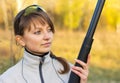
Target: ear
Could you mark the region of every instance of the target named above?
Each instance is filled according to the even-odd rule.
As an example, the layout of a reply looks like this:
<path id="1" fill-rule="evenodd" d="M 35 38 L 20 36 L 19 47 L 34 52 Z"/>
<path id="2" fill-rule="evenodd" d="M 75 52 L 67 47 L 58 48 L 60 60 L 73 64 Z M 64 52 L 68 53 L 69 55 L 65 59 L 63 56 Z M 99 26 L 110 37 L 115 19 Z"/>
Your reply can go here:
<path id="1" fill-rule="evenodd" d="M 23 48 L 25 45 L 25 43 L 22 36 L 18 35 L 16 35 L 15 38 L 17 44 L 22 46 Z"/>

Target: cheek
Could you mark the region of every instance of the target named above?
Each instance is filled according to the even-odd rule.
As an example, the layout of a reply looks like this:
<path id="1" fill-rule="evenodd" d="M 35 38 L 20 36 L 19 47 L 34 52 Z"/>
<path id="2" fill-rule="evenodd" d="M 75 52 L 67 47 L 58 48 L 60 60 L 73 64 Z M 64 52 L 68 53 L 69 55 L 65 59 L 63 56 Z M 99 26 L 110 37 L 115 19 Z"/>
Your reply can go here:
<path id="1" fill-rule="evenodd" d="M 40 45 L 41 39 L 41 38 L 34 37 L 30 37 L 29 39 L 29 37 L 25 39 L 25 44 L 31 46 L 37 45 L 39 43 Z"/>
<path id="2" fill-rule="evenodd" d="M 52 41 L 54 37 L 54 34 L 52 33 L 50 35 Z"/>
<path id="3" fill-rule="evenodd" d="M 41 46 L 41 41 L 37 39 L 29 39 L 29 41 L 27 41 L 25 47 L 29 49 L 30 50 L 34 50 L 32 51 L 39 49 Z"/>
<path id="4" fill-rule="evenodd" d="M 40 44 L 42 40 L 39 38 L 34 38 L 28 41 L 28 43 L 32 45 Z"/>

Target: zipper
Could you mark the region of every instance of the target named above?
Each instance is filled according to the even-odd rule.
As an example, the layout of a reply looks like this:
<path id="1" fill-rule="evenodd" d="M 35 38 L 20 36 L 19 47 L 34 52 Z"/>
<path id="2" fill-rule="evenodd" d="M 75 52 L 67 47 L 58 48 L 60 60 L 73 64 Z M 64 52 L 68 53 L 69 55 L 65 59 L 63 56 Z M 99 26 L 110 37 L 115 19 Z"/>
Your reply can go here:
<path id="1" fill-rule="evenodd" d="M 40 60 L 39 68 L 40 80 L 41 78 L 41 83 L 45 83 L 44 82 L 42 71 L 42 65 L 45 59 L 45 57 L 42 57 Z"/>

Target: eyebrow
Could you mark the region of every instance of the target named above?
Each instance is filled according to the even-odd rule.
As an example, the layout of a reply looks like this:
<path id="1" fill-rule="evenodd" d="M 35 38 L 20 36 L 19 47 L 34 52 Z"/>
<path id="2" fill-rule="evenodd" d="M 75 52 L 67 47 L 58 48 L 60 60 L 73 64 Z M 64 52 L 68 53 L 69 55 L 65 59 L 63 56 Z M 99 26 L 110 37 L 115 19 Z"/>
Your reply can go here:
<path id="1" fill-rule="evenodd" d="M 35 28 L 35 29 L 39 29 L 43 27 L 38 27 L 40 26 L 36 27 Z M 48 24 L 46 27 L 47 28 L 51 28 Z"/>

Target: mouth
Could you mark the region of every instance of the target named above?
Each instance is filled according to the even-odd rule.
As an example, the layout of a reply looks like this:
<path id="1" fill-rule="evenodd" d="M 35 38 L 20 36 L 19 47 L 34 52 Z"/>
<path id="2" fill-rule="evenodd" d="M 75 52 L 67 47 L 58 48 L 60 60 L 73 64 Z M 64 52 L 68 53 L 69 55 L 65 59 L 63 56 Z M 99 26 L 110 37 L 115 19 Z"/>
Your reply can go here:
<path id="1" fill-rule="evenodd" d="M 47 43 L 42 44 L 42 46 L 46 47 L 50 47 L 51 46 L 51 42 L 47 42 Z"/>

